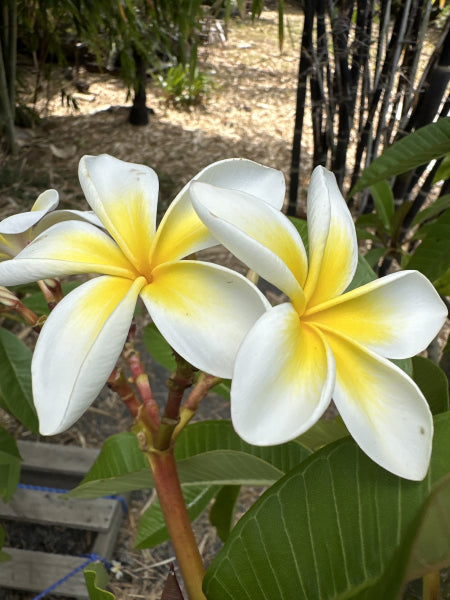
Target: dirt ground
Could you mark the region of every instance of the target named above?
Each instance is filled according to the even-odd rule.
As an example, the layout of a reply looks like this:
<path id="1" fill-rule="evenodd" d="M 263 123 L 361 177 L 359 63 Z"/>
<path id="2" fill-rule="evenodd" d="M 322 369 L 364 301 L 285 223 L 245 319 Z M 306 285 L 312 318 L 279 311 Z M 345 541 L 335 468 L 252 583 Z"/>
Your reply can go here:
<path id="1" fill-rule="evenodd" d="M 167 105 L 158 88 L 148 83 L 148 105 L 152 110 L 149 126 L 135 127 L 127 123 L 128 110 L 127 91 L 121 80 L 106 74 L 92 74 L 81 69 L 78 78 L 90 85 L 86 93 L 81 93 L 56 70 L 51 89 L 43 90 L 37 106 L 43 118 L 36 128 L 18 130 L 20 153 L 16 160 L 0 154 L 0 218 L 29 208 L 41 192 L 52 187 L 60 192 L 60 208 L 87 208 L 77 178 L 78 161 L 82 155 L 108 153 L 124 160 L 150 165 L 157 172 L 160 180 L 160 210 L 164 209 L 183 185 L 202 168 L 214 161 L 232 157 L 243 157 L 280 169 L 288 180 L 295 108 L 295 96 L 301 21 L 300 13 L 288 5 L 286 9 L 286 36 L 282 54 L 278 46 L 278 19 L 276 11 L 265 10 L 257 22 L 233 20 L 230 24 L 226 41 L 218 40 L 203 51 L 201 59 L 213 82 L 213 90 L 203 105 L 187 110 L 181 110 Z M 149 493 L 133 494 L 119 537 L 114 558 L 121 563 L 122 579 L 111 579 L 111 589 L 118 600 L 144 598 L 148 600 L 159 600 L 172 552 L 169 542 L 152 550 L 133 551 L 133 540 L 140 514 L 149 498 Z M 121 402 L 106 389 L 101 396 L 73 428 L 63 434 L 47 440 L 56 443 L 98 447 L 112 434 L 130 428 L 131 419 Z M 205 514 L 195 523 L 195 532 L 206 563 L 210 561 L 220 547 L 220 541 Z M 200 409 L 198 418 L 228 417 L 228 402 L 211 394 Z M 163 403 L 167 372 L 149 360 L 148 367 L 154 396 Z M 239 267 L 225 250 L 219 248 L 205 254 L 204 258 Z M 61 105 L 60 86 L 75 95 L 79 108 L 77 112 Z M 242 492 L 239 502 L 238 517 L 261 491 L 249 489 Z M 30 439 L 30 433 L 2 414 L 11 432 L 24 439 Z M 306 184 L 309 177 L 311 148 L 303 148 L 302 176 Z M 8 591 L 4 600 L 18 600 L 31 597 Z"/>
<path id="2" fill-rule="evenodd" d="M 86 94 L 77 92 L 73 82 L 66 81 L 56 71 L 47 101 L 44 92 L 36 106 L 45 117 L 38 128 L 19 130 L 20 156 L 15 162 L 0 156 L 0 216 L 28 207 L 45 188 L 54 187 L 60 192 L 62 206 L 83 205 L 84 201 L 76 176 L 78 161 L 83 154 L 108 153 L 125 160 L 149 165 L 159 174 L 161 189 L 160 204 L 167 205 L 182 186 L 202 168 L 214 161 L 231 157 L 245 157 L 281 170 L 288 179 L 293 126 L 301 17 L 297 10 L 288 6 L 286 12 L 286 35 L 282 54 L 278 46 L 277 12 L 265 10 L 257 22 L 231 20 L 226 42 L 218 41 L 203 50 L 201 57 L 204 68 L 210 75 L 213 89 L 205 103 L 189 110 L 181 110 L 168 106 L 155 84 L 148 85 L 148 105 L 153 110 L 148 127 L 136 127 L 127 123 L 128 110 L 127 91 L 122 81 L 107 74 L 93 74 L 80 70 L 78 78 L 90 85 Z M 76 98 L 80 110 L 75 112 L 62 105 L 60 91 L 62 86 Z M 304 148 L 302 171 L 305 183 L 309 177 L 309 148 Z"/>

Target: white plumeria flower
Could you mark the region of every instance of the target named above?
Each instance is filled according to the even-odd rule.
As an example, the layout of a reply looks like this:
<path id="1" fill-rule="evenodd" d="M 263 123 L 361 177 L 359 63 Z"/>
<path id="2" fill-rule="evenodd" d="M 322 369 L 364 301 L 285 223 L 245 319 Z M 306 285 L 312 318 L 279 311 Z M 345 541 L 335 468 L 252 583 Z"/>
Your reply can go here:
<path id="1" fill-rule="evenodd" d="M 153 170 L 145 166 L 123 162 L 107 155 L 97 157 L 85 156 L 80 160 L 79 177 L 88 202 L 106 231 L 82 221 L 66 221 L 47 229 L 13 259 L 0 263 L 0 285 L 14 285 L 51 277 L 83 273 L 95 273 L 103 275 L 89 280 L 67 295 L 50 314 L 38 339 L 32 362 L 33 394 L 42 433 L 48 435 L 59 433 L 73 424 L 93 402 L 113 369 L 126 341 L 138 296 L 142 299 L 158 329 L 172 347 L 195 367 L 220 377 L 231 377 L 236 352 L 245 334 L 269 305 L 258 289 L 244 277 L 221 266 L 181 258 L 217 243 L 193 210 L 187 185 L 180 193 L 169 208 L 156 232 L 156 213 L 158 193 L 158 178 Z M 284 197 L 284 179 L 280 172 L 246 160 L 232 159 L 212 164 L 197 175 L 197 179 L 255 194 L 280 209 Z"/>
<path id="2" fill-rule="evenodd" d="M 447 310 L 430 282 L 417 271 L 404 271 L 391 274 L 344 294 L 355 273 L 358 254 L 355 230 L 351 215 L 340 193 L 333 174 L 322 167 L 316 167 L 309 186 L 307 212 L 309 248 L 309 261 L 300 236 L 291 222 L 278 211 L 242 193 L 216 189 L 203 183 L 192 183 L 193 204 L 202 220 L 219 240 L 240 259 L 287 295 L 291 302 L 275 306 L 262 315 L 246 337 L 237 354 L 231 389 L 232 420 L 238 434 L 249 443 L 264 445 L 283 443 L 302 434 L 322 416 L 332 397 L 349 431 L 363 450 L 376 462 L 393 473 L 409 479 L 420 480 L 425 476 L 430 458 L 433 428 L 432 416 L 426 401 L 416 384 L 399 368 L 388 360 L 410 357 L 423 350 L 437 334 L 445 321 Z"/>
<path id="3" fill-rule="evenodd" d="M 94 224 L 101 225 L 92 211 L 67 210 L 54 210 L 57 206 L 59 202 L 59 196 L 57 191 L 52 188 L 40 194 L 29 212 L 16 214 L 6 218 L 0 222 L 0 261 L 7 260 L 14 257 L 36 237 L 46 229 L 58 222 L 69 220 L 82 220 L 90 222 Z"/>

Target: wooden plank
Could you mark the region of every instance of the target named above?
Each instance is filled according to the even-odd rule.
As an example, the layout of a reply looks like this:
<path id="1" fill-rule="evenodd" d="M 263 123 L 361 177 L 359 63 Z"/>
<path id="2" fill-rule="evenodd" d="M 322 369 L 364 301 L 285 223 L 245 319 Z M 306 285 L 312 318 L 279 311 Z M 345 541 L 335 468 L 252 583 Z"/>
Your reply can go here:
<path id="1" fill-rule="evenodd" d="M 121 501 L 115 500 L 115 509 L 112 517 L 112 521 L 108 531 L 104 533 L 99 532 L 93 545 L 92 552 L 97 554 L 108 560 L 112 558 L 117 537 L 125 511 Z M 121 495 L 122 500 L 127 506 L 130 495 L 129 491 Z"/>
<path id="2" fill-rule="evenodd" d="M 82 477 L 88 472 L 99 453 L 99 449 L 87 448 L 83 448 L 75 446 L 68 446 L 38 442 L 20 441 L 17 442 L 19 451 L 23 459 L 22 469 L 30 469 L 40 472 L 55 472 L 67 475 L 73 475 L 78 478 Z"/>
<path id="3" fill-rule="evenodd" d="M 18 590 L 33 591 L 43 591 L 61 579 L 65 577 L 76 568 L 87 561 L 86 557 L 77 557 L 33 551 L 21 550 L 7 547 L 2 549 L 11 556 L 11 561 L 0 563 L 0 586 Z M 55 589 L 52 594 L 63 595 L 85 600 L 89 598 L 82 570 Z"/>
<path id="4" fill-rule="evenodd" d="M 4 518 L 44 524 L 58 525 L 101 532 L 106 532 L 111 526 L 116 506 L 121 504 L 117 500 L 104 498 L 88 499 L 81 499 L 65 498 L 63 494 L 18 488 L 10 501 L 6 504 L 0 501 L 0 516 Z"/>
<path id="5" fill-rule="evenodd" d="M 19 488 L 7 505 L 0 501 L 0 518 L 20 520 L 32 527 L 34 523 L 54 525 L 95 531 L 97 534 L 91 551 L 108 560 L 112 557 L 119 529 L 124 513 L 122 501 L 128 502 L 129 494 L 122 494 L 120 499 L 109 498 L 83 499 L 68 498 L 62 494 L 37 489 Z M 45 487 L 63 487 L 70 490 L 85 475 L 98 455 L 99 450 L 34 442 L 19 442 L 19 450 L 23 458 L 22 481 Z M 86 561 L 85 557 L 70 556 L 36 551 L 4 548 L 12 557 L 11 561 L 0 563 L 0 588 L 17 589 L 39 593 L 53 585 Z M 52 591 L 52 595 L 60 595 L 89 600 L 82 570 Z"/>

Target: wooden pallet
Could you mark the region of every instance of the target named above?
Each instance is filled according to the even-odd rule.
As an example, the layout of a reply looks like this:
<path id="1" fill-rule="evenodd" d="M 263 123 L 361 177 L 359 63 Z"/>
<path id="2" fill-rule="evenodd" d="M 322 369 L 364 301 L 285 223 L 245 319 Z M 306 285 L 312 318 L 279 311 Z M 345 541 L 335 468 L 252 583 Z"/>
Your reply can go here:
<path id="1" fill-rule="evenodd" d="M 38 490 L 19 488 L 7 504 L 0 502 L 0 520 L 13 520 L 34 524 L 49 524 L 97 532 L 95 541 L 90 551 L 109 560 L 112 556 L 118 532 L 124 514 L 123 499 L 100 498 L 94 499 L 82 499 L 64 498 L 64 494 Z M 72 489 L 84 476 L 98 455 L 98 450 L 44 443 L 19 441 L 18 446 L 23 460 L 21 482 L 32 485 L 60 489 Z M 87 561 L 86 557 L 57 554 L 4 547 L 3 550 L 11 556 L 12 560 L 0 564 L 0 590 L 5 588 L 37 592 L 41 592 Z M 89 598 L 85 585 L 83 572 L 80 571 L 52 592 L 52 595 L 69 596 L 83 600 Z"/>

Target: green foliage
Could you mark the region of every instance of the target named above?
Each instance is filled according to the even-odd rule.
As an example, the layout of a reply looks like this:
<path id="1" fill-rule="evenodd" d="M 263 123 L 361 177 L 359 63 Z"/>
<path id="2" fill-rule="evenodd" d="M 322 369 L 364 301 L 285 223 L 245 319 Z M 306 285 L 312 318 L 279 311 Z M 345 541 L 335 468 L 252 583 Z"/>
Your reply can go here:
<path id="1" fill-rule="evenodd" d="M 291 468 L 310 454 L 309 450 L 299 443 L 294 441 L 279 446 L 259 447 L 248 444 L 239 438 L 229 421 L 204 421 L 187 426 L 178 438 L 175 448 L 175 452 L 181 484 L 193 486 L 202 485 L 250 485 L 263 486 L 270 485 Z M 77 488 L 70 492 L 69 496 L 89 498 L 139 489 L 147 489 L 154 486 L 147 461 L 139 449 L 136 435 L 127 432 L 114 435 L 105 442 L 99 455 L 89 472 Z"/>
<path id="2" fill-rule="evenodd" d="M 21 465 L 21 458 L 14 437 L 0 426 L 0 497 L 4 502 L 8 502 L 13 495 L 19 482 Z"/>
<path id="3" fill-rule="evenodd" d="M 235 508 L 241 487 L 236 485 L 229 485 L 221 488 L 217 494 L 213 505 L 210 511 L 210 523 L 216 528 L 218 536 L 223 541 L 227 540 L 233 527 L 234 523 Z"/>
<path id="4" fill-rule="evenodd" d="M 429 359 L 421 356 L 417 356 L 412 359 L 413 371 L 413 378 L 421 390 L 430 406 L 431 412 L 435 415 L 449 410 L 449 394 L 447 377 L 441 368 Z"/>
<path id="5" fill-rule="evenodd" d="M 238 437 L 229 421 L 204 421 L 187 426 L 179 437 L 175 449 L 179 476 L 190 517 L 192 521 L 204 510 L 209 502 L 224 486 L 235 489 L 242 485 L 268 486 L 275 482 L 286 472 L 309 455 L 310 451 L 303 445 L 295 441 L 279 446 L 269 447 L 258 447 L 245 443 Z M 153 481 L 147 461 L 139 449 L 136 435 L 129 433 L 122 433 L 113 436 L 105 442 L 97 459 L 89 472 L 77 488 L 68 494 L 75 497 L 89 498 L 139 489 L 153 488 Z M 151 547 L 164 541 L 168 536 L 159 503 L 155 501 L 140 520 L 136 545 L 140 548 Z M 225 510 L 222 495 L 212 517 L 224 537 L 232 521 L 232 506 Z"/>
<path id="6" fill-rule="evenodd" d="M 0 406 L 13 415 L 32 432 L 38 432 L 38 422 L 32 396 L 31 375 L 31 362 L 32 352 L 15 335 L 6 329 L 0 328 Z"/>
<path id="7" fill-rule="evenodd" d="M 176 367 L 176 363 L 172 348 L 168 344 L 154 324 L 155 323 L 150 323 L 144 328 L 143 335 L 143 341 L 150 355 L 161 365 L 171 372 L 175 371 Z"/>
<path id="8" fill-rule="evenodd" d="M 89 595 L 90 600 L 114 600 L 114 594 L 103 589 L 107 585 L 108 579 L 108 574 L 104 566 L 101 562 L 91 564 L 84 570 L 84 574 L 86 585 Z"/>
<path id="9" fill-rule="evenodd" d="M 135 548 L 151 548 L 167 540 L 169 537 L 159 502 L 156 498 L 151 506 L 146 510 L 140 519 L 135 544 Z M 205 510 L 210 501 L 216 494 L 220 488 L 219 486 L 198 485 L 200 486 L 183 486 L 183 496 L 191 523 Z"/>
<path id="10" fill-rule="evenodd" d="M 422 228 L 417 232 L 416 236 L 423 236 L 422 242 L 409 259 L 405 258 L 404 265 L 409 269 L 416 269 L 420 271 L 432 281 L 438 292 L 444 295 L 450 294 L 450 209 L 448 209 L 432 223 Z"/>
<path id="11" fill-rule="evenodd" d="M 369 263 L 374 267 L 382 260 L 382 265 L 389 265 L 394 258 L 404 267 L 419 270 L 431 280 L 440 294 L 450 294 L 450 259 L 448 237 L 450 195 L 442 195 L 421 209 L 423 202 L 407 200 L 395 204 L 392 189 L 388 183 L 388 179 L 420 166 L 449 152 L 450 146 L 450 116 L 424 127 L 396 142 L 374 161 L 363 173 L 360 179 L 350 194 L 369 186 L 375 208 L 372 213 L 360 215 L 356 221 L 357 234 L 360 239 L 372 240 L 372 246 L 366 257 Z M 441 180 L 445 176 L 448 170 L 443 162 L 437 172 Z M 411 237 L 410 228 L 417 228 Z M 418 246 L 416 240 L 422 241 Z"/>
<path id="12" fill-rule="evenodd" d="M 450 413 L 436 417 L 434 450 L 428 475 L 423 482 L 411 482 L 394 476 L 378 466 L 365 456 L 352 439 L 346 438 L 327 446 L 296 467 L 267 491 L 239 522 L 206 573 L 204 587 L 208 600 L 253 599 L 261 596 L 261 589 L 267 598 L 302 598 L 377 600 L 381 598 L 396 598 L 406 580 L 450 563 L 449 531 L 450 435 Z"/>
<path id="13" fill-rule="evenodd" d="M 174 105 L 178 105 L 187 106 L 201 103 L 210 90 L 211 84 L 210 77 L 198 69 L 195 63 L 183 65 L 181 63 L 171 67 L 164 73 L 156 75 L 154 79 L 162 91 L 167 101 Z"/>
<path id="14" fill-rule="evenodd" d="M 171 372 L 175 371 L 176 367 L 176 363 L 172 349 L 153 323 L 149 323 L 144 329 L 143 334 L 143 341 L 149 353 L 154 360 Z M 223 380 L 211 389 L 215 392 L 228 400 L 230 397 L 230 393 L 231 381 L 227 380 Z"/>
<path id="15" fill-rule="evenodd" d="M 387 149 L 365 169 L 357 183 L 349 193 L 349 197 L 364 189 L 396 175 L 400 174 L 441 157 L 450 152 L 450 117 L 440 118 L 437 122 L 425 126 L 399 140 Z"/>

